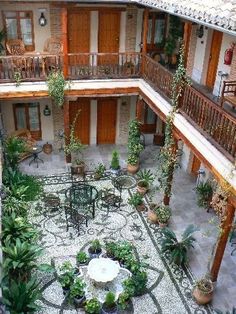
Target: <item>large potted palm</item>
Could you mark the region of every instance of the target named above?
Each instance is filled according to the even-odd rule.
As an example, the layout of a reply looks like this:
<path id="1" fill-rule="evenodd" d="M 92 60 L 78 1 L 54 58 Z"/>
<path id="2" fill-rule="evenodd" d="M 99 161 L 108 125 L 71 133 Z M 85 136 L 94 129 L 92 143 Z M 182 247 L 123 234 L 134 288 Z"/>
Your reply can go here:
<path id="1" fill-rule="evenodd" d="M 174 263 L 178 265 L 182 265 L 186 263 L 188 259 L 188 253 L 189 249 L 194 247 L 193 244 L 196 240 L 193 236 L 193 233 L 199 229 L 193 225 L 189 225 L 185 230 L 182 235 L 181 240 L 178 240 L 176 235 L 173 231 L 168 228 L 164 228 L 162 229 L 162 233 L 163 237 L 161 243 L 161 247 L 162 253 L 168 253 L 169 255 L 170 263 Z"/>

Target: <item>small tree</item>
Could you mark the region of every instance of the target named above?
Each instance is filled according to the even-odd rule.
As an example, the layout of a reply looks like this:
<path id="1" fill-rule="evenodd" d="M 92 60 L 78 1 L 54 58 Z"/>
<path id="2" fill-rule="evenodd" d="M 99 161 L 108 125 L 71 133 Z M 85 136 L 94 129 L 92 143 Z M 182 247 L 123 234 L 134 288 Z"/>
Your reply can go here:
<path id="1" fill-rule="evenodd" d="M 111 167 L 113 170 L 118 170 L 120 168 L 119 159 L 119 154 L 117 150 L 113 150 L 112 154 Z"/>

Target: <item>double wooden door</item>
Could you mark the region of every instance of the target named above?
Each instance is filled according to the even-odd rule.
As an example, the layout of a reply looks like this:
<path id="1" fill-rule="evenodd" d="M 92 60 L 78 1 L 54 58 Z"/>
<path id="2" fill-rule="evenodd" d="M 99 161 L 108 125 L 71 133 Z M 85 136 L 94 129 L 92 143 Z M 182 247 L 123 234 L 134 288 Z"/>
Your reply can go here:
<path id="1" fill-rule="evenodd" d="M 99 57 L 99 61 L 98 59 L 99 64 L 111 64 L 118 63 L 118 55 L 110 56 L 105 54 L 106 53 L 118 53 L 119 51 L 120 23 L 120 12 L 118 11 L 100 11 L 99 14 L 99 23 L 98 46 L 98 52 L 100 53 L 104 53 L 104 54 L 104 55 Z"/>
<path id="2" fill-rule="evenodd" d="M 105 98 L 103 99 L 99 99 L 97 105 L 97 144 L 114 144 L 115 142 L 116 137 L 117 105 L 117 99 L 111 98 Z"/>
<path id="3" fill-rule="evenodd" d="M 74 101 L 70 101 L 69 111 L 70 121 L 70 125 L 72 124 L 75 118 L 79 110 L 80 112 L 76 121 L 75 128 L 75 136 L 79 138 L 83 144 L 89 144 L 90 142 L 90 99 L 86 98 L 79 98 L 78 100 Z"/>

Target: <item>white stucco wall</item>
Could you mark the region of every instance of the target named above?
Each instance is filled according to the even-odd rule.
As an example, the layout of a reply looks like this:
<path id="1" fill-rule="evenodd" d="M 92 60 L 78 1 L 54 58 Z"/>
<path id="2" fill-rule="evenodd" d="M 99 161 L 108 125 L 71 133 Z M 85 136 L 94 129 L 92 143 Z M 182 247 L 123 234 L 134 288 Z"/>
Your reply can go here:
<path id="1" fill-rule="evenodd" d="M 40 104 L 40 115 L 41 123 L 42 137 L 42 141 L 46 142 L 47 141 L 53 141 L 54 137 L 53 121 L 52 116 L 53 115 L 48 116 L 44 116 L 43 111 L 47 104 L 50 109 L 52 113 L 52 108 L 51 101 L 48 99 L 34 100 L 24 99 L 18 100 L 18 99 L 14 101 L 7 101 L 1 102 L 1 107 L 3 126 L 7 133 L 8 134 L 16 130 L 15 129 L 13 110 L 13 103 L 20 103 L 35 102 L 39 102 Z"/>
<path id="2" fill-rule="evenodd" d="M 224 54 L 226 49 L 230 48 L 232 42 L 235 42 L 236 44 L 236 37 L 227 34 L 223 34 L 222 43 L 220 53 L 218 66 L 217 70 L 216 79 L 213 92 L 216 95 L 218 95 L 219 91 L 220 83 L 220 76 L 218 76 L 218 72 L 221 71 L 225 72 L 229 74 L 230 74 L 230 65 L 225 65 L 224 62 Z M 222 79 L 225 80 L 225 78 Z"/>
<path id="3" fill-rule="evenodd" d="M 192 79 L 199 83 L 201 83 L 203 71 L 204 69 L 204 64 L 206 49 L 209 38 L 208 38 L 210 33 L 209 30 L 204 28 L 204 36 L 201 38 L 197 38 L 197 42 L 196 47 L 194 61 L 192 76 Z"/>
<path id="4" fill-rule="evenodd" d="M 179 147 L 182 151 L 180 161 L 180 165 L 183 170 L 187 172 L 189 171 L 190 162 L 191 156 L 191 151 L 189 147 L 182 142 L 181 143 L 180 145 L 179 143 Z"/>
<path id="5" fill-rule="evenodd" d="M 22 11 L 26 10 L 29 11 L 33 11 L 33 21 L 34 35 L 35 51 L 39 52 L 43 51 L 44 44 L 46 40 L 47 39 L 51 36 L 50 33 L 50 27 L 49 8 L 49 4 L 44 2 L 44 3 L 33 4 L 31 3 L 22 3 L 18 2 L 17 4 L 9 4 L 7 3 L 1 4 L 1 10 L 4 11 Z M 42 27 L 39 25 L 38 20 L 40 16 L 40 11 L 38 10 L 42 8 L 47 10 L 44 13 L 45 19 L 46 17 L 47 22 L 46 26 Z M 3 23 L 2 14 L 0 14 L 0 29 L 4 28 L 3 27 Z"/>
<path id="6" fill-rule="evenodd" d="M 140 43 L 141 45 L 142 39 L 142 33 L 143 17 L 143 11 L 145 10 L 141 9 L 138 9 L 137 17 L 137 21 L 136 38 L 136 47 L 135 51 L 138 52 L 140 52 L 141 48 Z"/>

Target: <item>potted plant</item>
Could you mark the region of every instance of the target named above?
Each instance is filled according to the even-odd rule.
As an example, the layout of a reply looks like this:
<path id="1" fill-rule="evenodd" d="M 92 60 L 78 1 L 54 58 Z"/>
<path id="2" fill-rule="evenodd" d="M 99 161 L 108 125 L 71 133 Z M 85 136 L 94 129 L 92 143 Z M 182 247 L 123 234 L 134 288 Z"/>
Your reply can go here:
<path id="1" fill-rule="evenodd" d="M 131 277 L 125 280 L 124 279 L 123 286 L 126 292 L 127 290 L 130 296 L 140 296 L 145 292 L 147 284 L 148 279 L 147 278 L 147 272 L 145 271 L 139 271 Z"/>
<path id="2" fill-rule="evenodd" d="M 95 258 L 99 257 L 100 253 L 101 255 L 102 250 L 100 241 L 97 239 L 96 239 L 92 241 L 90 246 L 88 250 L 90 257 L 91 258 Z"/>
<path id="3" fill-rule="evenodd" d="M 133 206 L 139 211 L 143 211 L 145 210 L 145 206 L 143 202 L 143 196 L 139 193 L 137 192 L 133 194 L 128 200 L 128 204 L 132 205 Z"/>
<path id="4" fill-rule="evenodd" d="M 140 154 L 144 147 L 143 146 L 140 142 L 140 122 L 135 119 L 134 119 L 129 122 L 128 141 L 128 151 L 127 168 L 128 172 L 132 173 L 133 174 L 137 172 L 139 168 L 139 158 Z"/>
<path id="5" fill-rule="evenodd" d="M 213 284 L 211 280 L 207 278 L 204 277 L 196 281 L 195 286 L 193 290 L 193 296 L 195 300 L 198 304 L 203 305 L 208 303 L 212 300 L 213 294 Z"/>
<path id="6" fill-rule="evenodd" d="M 106 168 L 102 163 L 99 163 L 97 167 L 95 168 L 94 175 L 94 179 L 97 180 L 98 180 L 103 177 L 105 172 Z"/>
<path id="7" fill-rule="evenodd" d="M 155 208 L 155 209 L 157 216 L 158 222 L 160 227 L 164 227 L 167 226 L 169 220 L 171 216 L 171 211 L 170 207 L 165 205 L 162 205 Z"/>
<path id="8" fill-rule="evenodd" d="M 85 299 L 85 289 L 84 291 L 86 284 L 79 278 L 77 278 L 71 286 L 70 288 L 69 295 L 69 299 L 73 301 L 76 306 L 80 306 L 84 301 Z"/>
<path id="9" fill-rule="evenodd" d="M 161 249 L 162 253 L 164 253 L 168 252 L 170 255 L 170 263 L 174 263 L 178 265 L 181 265 L 186 263 L 188 259 L 188 252 L 191 247 L 194 248 L 193 243 L 196 241 L 192 234 L 199 229 L 194 226 L 195 225 L 189 225 L 185 230 L 182 235 L 182 237 L 180 241 L 179 242 L 174 232 L 168 228 L 164 228 L 162 229 L 162 233 L 163 237 L 161 243 Z"/>
<path id="10" fill-rule="evenodd" d="M 102 314 L 108 314 L 110 313 L 115 314 L 119 313 L 117 311 L 117 305 L 115 301 L 115 294 L 113 292 L 109 291 L 106 296 L 105 299 L 105 300 L 102 306 Z"/>
<path id="11" fill-rule="evenodd" d="M 117 304 L 118 302 L 118 308 L 122 310 L 123 311 L 128 309 L 130 305 L 130 299 L 131 297 L 129 293 L 127 293 L 129 292 L 125 290 L 119 295 L 118 299 Z"/>
<path id="12" fill-rule="evenodd" d="M 88 299 L 85 305 L 85 312 L 89 314 L 99 314 L 101 309 L 101 306 L 97 298 L 93 298 L 89 300 Z"/>
<path id="13" fill-rule="evenodd" d="M 139 193 L 144 195 L 148 190 L 150 186 L 150 184 L 154 181 L 154 177 L 150 169 L 143 169 L 145 170 L 141 170 L 137 173 L 138 181 L 137 186 L 137 190 Z"/>
<path id="14" fill-rule="evenodd" d="M 71 156 L 73 157 L 71 169 L 72 174 L 84 174 L 85 163 L 84 162 L 81 157 L 83 149 L 86 147 L 82 144 L 80 140 L 75 134 L 75 128 L 76 122 L 80 112 L 80 110 L 79 110 L 76 115 L 71 126 L 69 138 L 65 138 L 64 152 L 67 157 Z M 77 156 L 80 155 L 80 158 Z"/>
<path id="15" fill-rule="evenodd" d="M 117 150 L 113 150 L 112 153 L 112 158 L 110 168 L 112 173 L 116 174 L 118 173 L 120 168 L 119 159 L 119 154 Z"/>
<path id="16" fill-rule="evenodd" d="M 158 223 L 158 218 L 156 212 L 157 208 L 159 205 L 155 203 L 150 203 L 150 205 L 149 205 L 147 214 L 148 216 L 148 220 L 153 223 Z"/>
<path id="17" fill-rule="evenodd" d="M 115 259 L 118 246 L 116 242 L 106 242 L 105 244 L 106 256 L 111 259 Z"/>
<path id="18" fill-rule="evenodd" d="M 74 280 L 75 271 L 71 263 L 67 261 L 65 262 L 64 262 L 60 268 L 60 273 L 58 276 L 58 280 L 62 287 L 63 291 L 63 292 L 65 295 L 69 293 L 71 285 L 73 284 Z"/>
<path id="19" fill-rule="evenodd" d="M 76 256 L 76 262 L 78 266 L 82 265 L 86 265 L 87 264 L 89 259 L 86 253 L 82 251 L 80 252 L 78 252 Z"/>
<path id="20" fill-rule="evenodd" d="M 212 184 L 208 181 L 204 182 L 200 182 L 197 186 L 196 188 L 197 198 L 197 202 L 200 207 L 208 208 L 207 209 L 208 212 L 209 210 L 213 194 L 213 191 Z"/>

